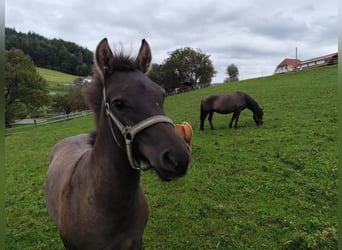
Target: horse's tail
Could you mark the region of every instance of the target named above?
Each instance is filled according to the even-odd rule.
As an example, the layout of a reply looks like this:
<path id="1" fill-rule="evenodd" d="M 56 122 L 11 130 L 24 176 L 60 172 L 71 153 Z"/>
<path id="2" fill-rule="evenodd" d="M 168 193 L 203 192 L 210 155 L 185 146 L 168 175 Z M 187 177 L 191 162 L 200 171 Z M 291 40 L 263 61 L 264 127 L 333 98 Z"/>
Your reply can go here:
<path id="1" fill-rule="evenodd" d="M 204 99 L 202 99 L 200 103 L 200 118 L 202 122 L 203 112 L 204 114 L 203 109 L 203 105 Z"/>
<path id="2" fill-rule="evenodd" d="M 205 113 L 204 107 L 205 105 L 205 99 L 204 97 L 201 101 L 200 105 L 200 109 L 201 115 Z"/>
<path id="3" fill-rule="evenodd" d="M 204 128 L 204 122 L 206 115 L 204 109 L 204 100 L 206 99 L 202 99 L 200 103 L 200 129 L 203 130 Z"/>

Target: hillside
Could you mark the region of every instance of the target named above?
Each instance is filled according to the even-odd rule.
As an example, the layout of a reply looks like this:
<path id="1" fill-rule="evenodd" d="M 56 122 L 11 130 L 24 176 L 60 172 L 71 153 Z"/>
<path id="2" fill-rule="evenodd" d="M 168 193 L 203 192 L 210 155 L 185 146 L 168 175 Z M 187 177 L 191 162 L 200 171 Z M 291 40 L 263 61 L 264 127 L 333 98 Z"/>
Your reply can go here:
<path id="1" fill-rule="evenodd" d="M 61 72 L 54 70 L 44 68 L 36 67 L 36 68 L 38 72 L 48 83 L 53 84 L 61 84 L 65 83 L 68 84 L 72 84 L 74 81 L 76 79 L 82 76 L 78 76 Z"/>
<path id="2" fill-rule="evenodd" d="M 337 104 L 338 100 L 337 85 L 337 65 L 298 72 L 246 80 L 230 84 L 218 85 L 177 95 L 167 97 L 164 105 L 166 113 L 176 124 L 186 120 L 192 124 L 194 130 L 191 167 L 185 177 L 167 183 L 160 181 L 153 171 L 141 172 L 141 184 L 148 201 L 150 216 L 144 234 L 144 249 L 337 249 L 338 220 L 337 215 L 337 164 L 338 160 L 337 119 Z M 7 249 L 63 249 L 57 231 L 46 212 L 43 189 L 48 163 L 50 150 L 55 143 L 65 137 L 91 131 L 94 127 L 92 115 L 68 121 L 25 130 L 20 133 L 10 135 L 5 138 L 6 153 L 5 158 L 6 194 L 5 198 L 6 218 L 6 234 L 5 241 Z M 210 130 L 207 120 L 204 131 L 199 131 L 199 110 L 200 100 L 207 95 L 231 93 L 238 90 L 245 92 L 252 96 L 264 110 L 264 126 L 256 127 L 249 110 L 242 111 L 238 129 L 229 129 L 228 125 L 231 115 L 214 114 L 213 121 L 216 130 Z"/>
<path id="3" fill-rule="evenodd" d="M 66 92 L 74 82 L 76 78 L 77 79 L 81 76 L 77 76 L 70 74 L 69 74 L 54 70 L 39 67 L 35 67 L 40 75 L 47 81 L 48 85 L 48 89 L 50 93 L 58 93 L 62 94 Z"/>

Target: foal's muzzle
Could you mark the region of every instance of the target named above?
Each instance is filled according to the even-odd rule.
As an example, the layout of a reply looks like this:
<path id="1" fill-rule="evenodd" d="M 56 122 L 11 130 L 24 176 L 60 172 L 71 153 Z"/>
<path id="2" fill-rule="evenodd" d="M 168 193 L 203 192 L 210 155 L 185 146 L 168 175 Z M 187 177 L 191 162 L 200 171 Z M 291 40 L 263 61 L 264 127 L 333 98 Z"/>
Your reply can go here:
<path id="1" fill-rule="evenodd" d="M 172 120 L 166 116 L 162 115 L 158 115 L 152 116 L 140 122 L 133 126 L 125 126 L 118 120 L 110 109 L 108 102 L 105 103 L 106 112 L 110 122 L 114 122 L 124 138 L 125 142 L 126 153 L 129 161 L 132 168 L 136 170 L 146 170 L 150 168 L 150 167 L 145 168 L 141 168 L 140 163 L 136 161 L 133 157 L 132 150 L 132 143 L 135 137 L 135 135 L 146 128 L 158 123 L 168 123 L 174 126 Z M 114 139 L 118 146 L 122 147 L 119 142 L 114 132 L 111 124 L 110 123 L 111 132 Z"/>

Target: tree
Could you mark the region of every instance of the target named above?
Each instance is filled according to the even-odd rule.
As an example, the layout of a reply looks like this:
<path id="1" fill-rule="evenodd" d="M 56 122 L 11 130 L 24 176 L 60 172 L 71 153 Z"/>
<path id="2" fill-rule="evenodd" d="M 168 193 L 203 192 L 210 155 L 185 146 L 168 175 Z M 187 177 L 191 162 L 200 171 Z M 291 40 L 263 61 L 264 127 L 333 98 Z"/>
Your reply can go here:
<path id="1" fill-rule="evenodd" d="M 70 111 L 80 111 L 88 109 L 87 105 L 85 103 L 82 93 L 83 86 L 77 86 L 71 90 L 66 96 L 67 100 L 67 107 L 68 107 Z"/>
<path id="2" fill-rule="evenodd" d="M 28 115 L 36 113 L 45 106 L 49 105 L 50 101 L 50 97 L 47 88 L 47 82 L 39 75 L 31 58 L 23 53 L 25 52 L 18 49 L 12 49 L 5 52 L 5 95 L 5 120 L 6 124 L 10 123 L 13 119 L 24 118 Z"/>
<path id="3" fill-rule="evenodd" d="M 51 106 L 53 111 L 58 112 L 63 112 L 67 114 L 71 112 L 78 111 L 80 111 L 88 109 L 87 105 L 85 103 L 84 98 L 82 93 L 83 89 L 85 86 L 81 83 L 83 79 L 84 78 L 76 78 L 74 82 L 74 87 L 70 88 L 68 92 L 69 93 L 67 93 L 63 95 L 56 95 L 52 97 L 52 104 Z"/>
<path id="4" fill-rule="evenodd" d="M 152 68 L 151 69 L 148 73 L 149 78 L 156 83 L 160 85 L 162 85 L 163 78 L 162 77 L 162 66 L 158 64 L 154 64 L 156 63 L 152 64 Z"/>
<path id="5" fill-rule="evenodd" d="M 162 82 L 165 89 L 169 90 L 181 86 L 184 82 L 189 82 L 195 85 L 198 84 L 207 84 L 211 82 L 213 76 L 215 76 L 216 72 L 210 59 L 208 55 L 203 54 L 199 49 L 195 50 L 191 48 L 187 47 L 182 49 L 178 49 L 172 52 L 169 57 L 164 62 L 161 67 L 162 78 Z"/>
<path id="6" fill-rule="evenodd" d="M 239 80 L 238 78 L 239 72 L 238 67 L 234 64 L 232 64 L 228 66 L 226 70 L 226 74 L 228 75 L 228 79 L 227 77 L 224 82 L 226 83 L 231 82 L 237 81 Z"/>

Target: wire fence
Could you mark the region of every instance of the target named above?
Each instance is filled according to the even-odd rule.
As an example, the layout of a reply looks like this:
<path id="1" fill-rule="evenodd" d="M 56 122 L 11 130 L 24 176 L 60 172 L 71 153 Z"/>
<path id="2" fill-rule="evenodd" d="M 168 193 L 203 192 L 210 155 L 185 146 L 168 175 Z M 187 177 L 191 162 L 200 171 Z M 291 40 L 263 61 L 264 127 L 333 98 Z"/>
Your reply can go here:
<path id="1" fill-rule="evenodd" d="M 46 125 L 54 123 L 61 122 L 81 117 L 84 117 L 93 113 L 92 112 L 91 110 L 83 110 L 85 111 L 76 112 L 72 112 L 68 114 L 65 114 L 59 115 L 43 118 L 33 118 L 20 120 L 8 125 L 5 129 L 6 134 L 12 134 L 28 128 L 34 128 L 38 126 Z"/>

